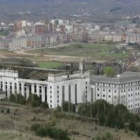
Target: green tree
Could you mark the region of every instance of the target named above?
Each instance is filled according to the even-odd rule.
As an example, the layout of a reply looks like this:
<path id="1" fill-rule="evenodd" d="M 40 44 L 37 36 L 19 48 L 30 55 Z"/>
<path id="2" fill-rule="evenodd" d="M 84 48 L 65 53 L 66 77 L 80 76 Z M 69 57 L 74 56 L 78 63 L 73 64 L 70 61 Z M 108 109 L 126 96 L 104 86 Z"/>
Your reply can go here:
<path id="1" fill-rule="evenodd" d="M 33 107 L 39 107 L 42 103 L 41 99 L 40 98 L 40 97 L 35 94 L 31 94 L 28 99 L 28 104 L 32 106 Z"/>
<path id="2" fill-rule="evenodd" d="M 113 67 L 107 66 L 109 67 L 105 67 L 104 70 L 104 74 L 109 77 L 113 77 L 115 74 L 115 69 Z"/>
<path id="3" fill-rule="evenodd" d="M 69 112 L 75 112 L 76 110 L 76 106 L 74 104 L 67 102 L 63 102 L 62 107 L 63 105 L 63 111 L 67 112 L 71 111 Z"/>
<path id="4" fill-rule="evenodd" d="M 11 94 L 11 95 L 9 99 L 10 102 L 16 102 L 16 98 L 14 94 Z"/>

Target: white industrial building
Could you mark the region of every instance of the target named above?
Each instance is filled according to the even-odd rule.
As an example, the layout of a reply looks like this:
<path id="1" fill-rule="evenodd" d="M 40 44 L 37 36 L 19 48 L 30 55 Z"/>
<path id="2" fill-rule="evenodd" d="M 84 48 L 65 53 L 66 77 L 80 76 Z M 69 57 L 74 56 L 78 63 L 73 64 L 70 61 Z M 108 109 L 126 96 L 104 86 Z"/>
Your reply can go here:
<path id="1" fill-rule="evenodd" d="M 88 95 L 90 92 L 90 77 L 89 72 L 85 72 L 81 70 L 68 72 L 70 71 L 52 70 L 51 70 L 28 68 L 30 69 L 24 68 L 26 69 L 13 70 L 1 69 L 0 72 L 0 89 L 2 89 L 2 91 L 6 92 L 8 98 L 12 94 L 21 94 L 25 97 L 28 98 L 30 93 L 31 94 L 36 94 L 40 97 L 43 102 L 47 102 L 50 108 L 55 108 L 62 105 L 63 101 L 68 101 L 75 104 L 86 102 L 90 102 L 89 96 Z M 81 67 L 82 69 L 82 64 Z"/>

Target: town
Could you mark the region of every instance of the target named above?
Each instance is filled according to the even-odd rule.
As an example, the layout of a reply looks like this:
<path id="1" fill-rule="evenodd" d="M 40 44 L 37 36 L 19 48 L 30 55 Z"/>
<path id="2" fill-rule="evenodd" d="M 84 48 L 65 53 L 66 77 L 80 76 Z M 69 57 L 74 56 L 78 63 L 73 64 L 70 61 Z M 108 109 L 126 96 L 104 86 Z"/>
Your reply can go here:
<path id="1" fill-rule="evenodd" d="M 62 11 L 60 15 L 56 12 L 54 17 L 51 15 L 45 18 L 35 19 L 20 18 L 24 15 L 28 16 L 33 13 L 29 11 L 17 13 L 22 16 L 13 20 L 4 20 L 0 24 L 0 119 L 0 139 L 5 140 L 9 139 L 14 140 L 18 139 L 23 140 L 133 140 L 138 140 L 140 136 L 140 48 L 140 15 L 135 13 L 123 15 L 119 17 L 111 17 L 112 15 L 107 12 L 103 14 L 108 16 L 107 21 L 103 17 L 91 19 L 92 15 L 96 16 L 98 12 L 94 15 L 91 11 L 87 10 L 78 10 L 78 13 L 72 13 L 68 18 Z M 122 8 L 115 7 L 109 11 L 118 11 Z M 43 1 L 42 5 L 48 3 Z M 87 5 L 83 1 L 82 5 Z M 99 21 L 103 18 L 104 22 Z M 41 12 L 42 16 L 45 13 Z M 83 19 L 88 18 L 87 21 Z M 65 19 L 62 15 L 66 16 Z"/>
<path id="2" fill-rule="evenodd" d="M 14 51 L 14 50 L 27 49 L 32 49 L 45 47 L 49 47 L 63 44 L 75 42 L 88 43 L 123 43 L 121 44 L 139 43 L 140 41 L 140 28 L 135 24 L 126 24 L 125 22 L 121 24 L 120 23 L 112 24 L 98 23 L 83 23 L 80 21 L 70 21 L 62 19 L 56 19 L 58 18 L 48 21 L 37 21 L 37 22 L 22 20 L 15 21 L 14 23 L 6 23 L 2 22 L 0 26 L 0 48 L 2 49 L 6 49 Z"/>

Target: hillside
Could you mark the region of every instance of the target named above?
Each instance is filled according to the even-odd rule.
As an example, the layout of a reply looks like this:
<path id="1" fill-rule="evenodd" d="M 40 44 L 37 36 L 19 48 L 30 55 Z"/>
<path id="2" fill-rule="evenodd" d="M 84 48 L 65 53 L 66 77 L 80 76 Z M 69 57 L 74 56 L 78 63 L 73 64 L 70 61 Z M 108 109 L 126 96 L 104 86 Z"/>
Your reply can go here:
<path id="1" fill-rule="evenodd" d="M 140 8 L 139 10 L 140 5 L 140 1 L 138 0 L 87 0 L 38 0 L 0 0 L 0 21 L 12 21 L 18 19 L 28 19 L 32 20 L 45 19 L 56 17 L 65 18 L 73 18 L 72 14 L 73 15 L 81 15 L 88 12 L 89 13 L 89 17 L 85 16 L 81 16 L 82 19 L 93 19 L 91 18 L 104 20 L 107 19 L 113 19 L 115 15 L 115 18 L 119 18 L 123 15 L 133 14 L 136 13 L 140 13 Z"/>
<path id="2" fill-rule="evenodd" d="M 103 134 L 109 133 L 113 136 L 113 140 L 137 140 L 139 139 L 134 133 L 127 130 L 119 130 L 114 128 L 114 129 L 102 126 L 97 125 L 96 123 L 91 121 L 87 119 L 81 118 L 75 117 L 77 116 L 66 115 L 59 113 L 53 110 L 45 109 L 43 110 L 39 108 L 32 108 L 15 104 L 4 103 L 0 103 L 0 139 L 3 140 L 32 140 L 50 140 L 49 138 L 45 138 L 43 139 L 39 137 L 36 136 L 30 129 L 32 125 L 37 123 L 40 124 L 46 124 L 47 126 L 51 125 L 55 127 L 60 128 L 68 132 L 71 139 L 72 140 L 94 140 L 92 139 L 99 135 L 105 135 Z"/>

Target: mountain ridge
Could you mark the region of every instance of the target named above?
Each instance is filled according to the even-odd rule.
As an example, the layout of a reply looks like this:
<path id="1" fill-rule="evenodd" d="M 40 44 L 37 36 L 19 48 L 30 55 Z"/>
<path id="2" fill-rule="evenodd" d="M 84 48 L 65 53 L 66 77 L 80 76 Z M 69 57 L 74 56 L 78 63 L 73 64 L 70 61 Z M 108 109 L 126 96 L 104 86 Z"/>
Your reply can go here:
<path id="1" fill-rule="evenodd" d="M 86 13 L 87 11 L 92 15 L 88 18 L 105 18 L 107 19 L 111 14 L 112 18 L 117 17 L 115 18 L 121 17 L 124 15 L 128 15 L 139 14 L 140 12 L 140 0 L 90 0 L 0 0 L 0 22 L 3 18 L 4 21 L 11 21 L 19 19 L 28 19 L 35 20 L 47 18 L 52 18 L 55 16 L 62 18 L 71 18 L 71 16 L 75 14 L 75 15 L 82 14 L 84 14 L 79 11 L 82 11 Z"/>

